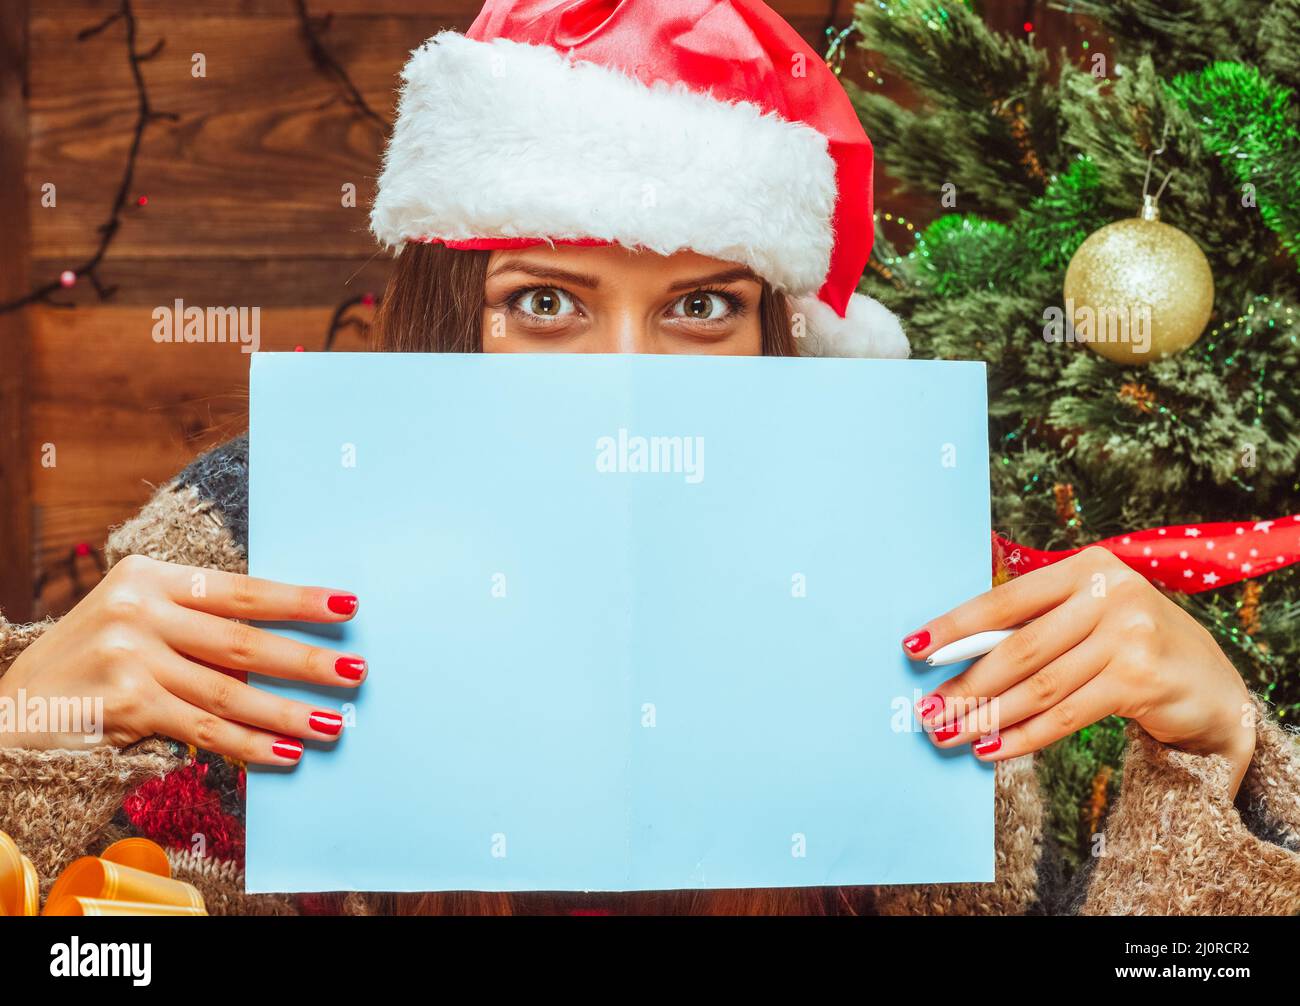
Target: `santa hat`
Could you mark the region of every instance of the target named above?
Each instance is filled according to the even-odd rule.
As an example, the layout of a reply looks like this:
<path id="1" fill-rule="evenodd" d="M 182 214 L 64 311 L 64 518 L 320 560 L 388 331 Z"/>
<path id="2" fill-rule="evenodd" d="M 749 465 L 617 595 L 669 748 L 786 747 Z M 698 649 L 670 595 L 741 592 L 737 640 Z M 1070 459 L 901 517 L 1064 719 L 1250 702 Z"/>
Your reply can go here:
<path id="1" fill-rule="evenodd" d="M 792 299 L 803 353 L 817 356 L 907 357 L 909 349 L 898 319 L 879 303 L 855 291 L 873 244 L 872 148 L 837 77 L 789 25 L 759 0 L 489 0 L 467 33 L 442 32 L 411 53 L 371 216 L 371 229 L 385 246 L 430 240 L 461 248 L 517 247 L 540 243 L 617 244 L 667 255 L 684 249 L 745 265 Z"/>

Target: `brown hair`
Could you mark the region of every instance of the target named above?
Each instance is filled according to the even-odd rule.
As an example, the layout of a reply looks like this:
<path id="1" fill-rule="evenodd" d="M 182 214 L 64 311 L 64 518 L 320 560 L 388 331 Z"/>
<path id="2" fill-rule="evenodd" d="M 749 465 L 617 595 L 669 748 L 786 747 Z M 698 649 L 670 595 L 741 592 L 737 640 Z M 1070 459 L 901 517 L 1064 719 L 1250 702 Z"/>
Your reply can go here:
<path id="1" fill-rule="evenodd" d="M 401 250 L 375 319 L 373 337 L 376 350 L 400 352 L 481 352 L 481 317 L 490 251 L 453 250 L 435 243 L 410 243 Z M 763 356 L 797 356 L 785 299 L 763 281 L 760 299 L 760 319 Z"/>
<path id="2" fill-rule="evenodd" d="M 383 914 L 426 915 L 602 914 L 695 915 L 857 914 L 866 896 L 865 889 L 793 888 L 783 889 L 690 890 L 610 893 L 548 892 L 497 893 L 468 891 L 377 895 L 369 906 Z M 451 250 L 440 244 L 411 243 L 400 253 L 375 321 L 376 349 L 399 352 L 481 352 L 481 318 L 489 251 Z M 796 355 L 785 300 L 764 282 L 760 302 L 763 355 Z M 321 907 L 334 911 L 344 910 L 343 895 L 327 897 Z"/>

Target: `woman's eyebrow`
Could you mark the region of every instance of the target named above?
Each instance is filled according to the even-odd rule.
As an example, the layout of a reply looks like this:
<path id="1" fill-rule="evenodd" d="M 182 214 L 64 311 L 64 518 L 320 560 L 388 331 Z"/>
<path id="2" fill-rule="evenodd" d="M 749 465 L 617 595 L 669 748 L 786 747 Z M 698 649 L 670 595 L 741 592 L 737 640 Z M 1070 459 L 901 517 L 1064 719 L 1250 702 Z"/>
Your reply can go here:
<path id="1" fill-rule="evenodd" d="M 527 273 L 535 277 L 594 289 L 600 285 L 600 279 L 594 275 L 577 273 L 553 267 L 531 264 L 525 260 L 516 258 L 508 258 L 500 261 L 488 276 L 492 277 L 504 272 L 517 271 Z"/>
<path id="2" fill-rule="evenodd" d="M 669 286 L 669 291 L 689 290 L 708 285 L 719 285 L 744 280 L 759 281 L 757 275 L 749 268 L 741 266 L 716 273 L 687 279 L 676 282 Z"/>

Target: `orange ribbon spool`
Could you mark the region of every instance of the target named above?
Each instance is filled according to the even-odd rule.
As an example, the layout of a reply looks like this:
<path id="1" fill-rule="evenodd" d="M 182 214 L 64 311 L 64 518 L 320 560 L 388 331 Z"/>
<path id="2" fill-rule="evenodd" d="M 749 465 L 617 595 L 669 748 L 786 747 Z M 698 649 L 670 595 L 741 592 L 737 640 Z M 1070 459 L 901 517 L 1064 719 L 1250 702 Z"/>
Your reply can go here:
<path id="1" fill-rule="evenodd" d="M 193 885 L 172 878 L 166 852 L 154 842 L 140 838 L 128 838 L 110 845 L 100 857 L 82 857 L 68 866 L 53 884 L 42 915 L 53 916 L 132 915 L 207 915 L 202 895 Z M 31 861 L 22 855 L 8 835 L 0 831 L 0 915 L 36 916 L 39 904 L 39 879 Z"/>

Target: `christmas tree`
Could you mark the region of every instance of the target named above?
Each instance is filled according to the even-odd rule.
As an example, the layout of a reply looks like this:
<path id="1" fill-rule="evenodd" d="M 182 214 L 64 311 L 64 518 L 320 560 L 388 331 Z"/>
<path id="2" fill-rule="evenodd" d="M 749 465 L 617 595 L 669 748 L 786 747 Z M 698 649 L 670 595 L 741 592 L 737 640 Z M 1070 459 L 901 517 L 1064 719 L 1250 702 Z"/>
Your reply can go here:
<path id="1" fill-rule="evenodd" d="M 1017 39 L 990 29 L 978 8 L 964 4 L 871 0 L 857 5 L 852 33 L 836 38 L 829 59 L 842 62 L 859 46 L 875 66 L 904 78 L 918 101 L 905 108 L 884 94 L 873 71 L 861 85 L 842 76 L 885 170 L 908 191 L 936 202 L 938 218 L 910 234 L 879 206 L 877 243 L 862 288 L 904 317 L 916 358 L 982 359 L 988 363 L 994 528 L 1016 542 L 1036 548 L 1069 548 L 1137 529 L 1202 521 L 1268 519 L 1300 512 L 1300 63 L 1300 0 L 1120 0 L 1110 3 L 1074 2 L 1060 9 L 1099 27 L 1097 41 L 1072 53 L 1043 51 L 1031 33 Z M 1158 219 L 1191 238 L 1208 259 L 1211 288 L 1201 291 L 1177 261 L 1144 275 L 1154 297 L 1180 307 L 1199 292 L 1214 297 L 1209 323 L 1182 331 L 1133 362 L 1116 362 L 1080 341 L 1049 341 L 1050 312 L 1066 310 L 1067 274 L 1074 288 L 1085 266 L 1069 267 L 1084 241 L 1104 226 L 1136 216 L 1167 174 Z M 1300 566 L 1197 595 L 1170 594 L 1210 630 L 1250 687 L 1271 700 L 1284 723 L 1300 720 Z M 1074 863 L 1081 862 L 1117 780 L 1123 745 L 1122 724 L 1112 718 L 1051 747 L 1039 760 L 1056 834 Z M 1120 283 L 1137 264 L 1121 257 L 1104 265 Z"/>

